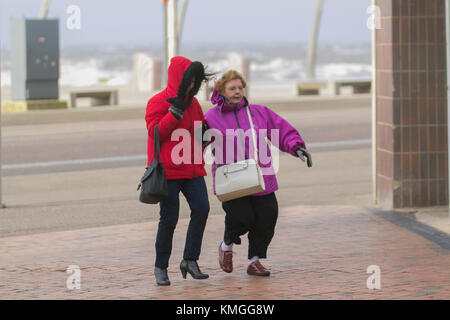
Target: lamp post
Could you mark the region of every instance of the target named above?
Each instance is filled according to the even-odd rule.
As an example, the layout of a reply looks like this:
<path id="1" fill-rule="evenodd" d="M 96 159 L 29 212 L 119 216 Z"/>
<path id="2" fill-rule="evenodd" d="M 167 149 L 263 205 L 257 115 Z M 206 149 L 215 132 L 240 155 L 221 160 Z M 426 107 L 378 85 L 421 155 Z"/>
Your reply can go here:
<path id="1" fill-rule="evenodd" d="M 39 16 L 40 19 L 46 19 L 48 14 L 49 7 L 51 2 L 51 0 L 44 0 L 40 9 Z"/>
<path id="2" fill-rule="evenodd" d="M 183 26 L 188 0 L 180 0 L 181 2 L 177 7 L 177 0 L 161 0 L 164 4 L 164 16 L 165 48 L 164 70 L 163 73 L 163 82 L 166 83 L 167 81 L 167 70 L 170 63 L 170 59 L 175 56 L 179 55 L 180 42 Z M 176 8 L 179 7 L 179 10 Z"/>
<path id="3" fill-rule="evenodd" d="M 316 12 L 314 23 L 312 30 L 308 49 L 307 64 L 307 75 L 309 79 L 314 79 L 315 77 L 316 54 L 317 48 L 317 40 L 320 24 L 321 17 L 323 9 L 323 4 L 324 0 L 319 0 L 317 7 Z"/>
<path id="4" fill-rule="evenodd" d="M 184 19 L 187 7 L 188 1 L 189 0 L 180 0 L 181 2 L 179 6 L 179 11 L 177 19 L 177 24 L 178 44 L 178 48 L 180 47 L 180 43 L 183 27 Z"/>
<path id="5" fill-rule="evenodd" d="M 178 42 L 177 25 L 176 4 L 176 0 L 165 0 L 165 18 L 166 26 L 165 24 L 166 38 L 166 63 L 168 67 L 171 58 L 178 55 Z"/>

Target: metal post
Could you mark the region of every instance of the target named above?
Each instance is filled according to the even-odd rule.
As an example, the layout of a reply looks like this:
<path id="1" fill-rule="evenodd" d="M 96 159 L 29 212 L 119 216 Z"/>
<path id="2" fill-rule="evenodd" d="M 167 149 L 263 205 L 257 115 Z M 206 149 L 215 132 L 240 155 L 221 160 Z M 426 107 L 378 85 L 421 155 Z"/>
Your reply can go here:
<path id="1" fill-rule="evenodd" d="M 166 0 L 163 0 L 163 12 L 164 20 L 163 18 L 164 28 L 164 41 L 163 39 L 164 44 L 164 48 L 165 52 L 164 51 L 163 68 L 163 72 L 162 87 L 165 87 L 167 83 L 168 62 L 167 59 L 168 55 L 167 42 L 167 36 L 168 32 L 167 27 L 167 4 Z"/>
<path id="2" fill-rule="evenodd" d="M 47 17 L 50 4 L 51 0 L 44 0 L 40 9 L 39 16 L 40 19 L 46 19 Z"/>
<path id="3" fill-rule="evenodd" d="M 307 61 L 307 76 L 311 79 L 315 78 L 316 50 L 317 52 L 317 40 L 321 17 L 323 8 L 323 4 L 324 0 L 319 0 L 317 7 L 313 28 L 311 33 L 310 44 L 309 42 Z"/>
<path id="4" fill-rule="evenodd" d="M 447 61 L 447 115 L 448 147 L 448 168 L 450 168 L 450 0 L 446 0 L 446 43 L 447 53 L 446 57 Z M 450 170 L 447 171 L 449 172 L 448 179 L 448 198 L 450 203 Z M 450 217 L 450 204 L 449 205 L 449 219 Z"/>
<path id="5" fill-rule="evenodd" d="M 179 10 L 177 10 L 177 0 L 164 0 L 164 14 L 165 20 L 164 24 L 165 40 L 165 57 L 164 62 L 163 81 L 165 85 L 167 81 L 167 70 L 170 63 L 170 59 L 175 56 L 178 56 L 179 54 L 180 41 L 183 28 L 184 19 L 186 11 L 188 0 L 182 0 Z"/>
<path id="6" fill-rule="evenodd" d="M 178 55 L 178 46 L 177 25 L 176 4 L 176 0 L 167 0 L 165 4 L 166 6 L 166 31 L 167 29 L 166 38 L 166 57 L 167 65 L 169 65 L 171 58 Z"/>
<path id="7" fill-rule="evenodd" d="M 164 3 L 165 27 L 165 58 L 164 75 L 163 80 L 165 85 L 167 81 L 167 70 L 170 63 L 171 58 L 178 55 L 178 40 L 177 29 L 176 0 L 166 0 Z"/>
<path id="8" fill-rule="evenodd" d="M 177 27 L 178 45 L 178 49 L 180 48 L 180 44 L 183 27 L 184 19 L 186 11 L 188 0 L 180 0 L 182 1 L 179 7 L 177 22 Z"/>
<path id="9" fill-rule="evenodd" d="M 375 20 L 372 26 L 372 184 L 373 202 L 376 206 L 377 202 L 377 170 L 376 172 L 377 164 L 376 157 L 377 153 L 376 146 L 377 141 L 376 130 L 377 123 L 376 112 L 377 105 L 376 86 L 377 81 L 376 80 L 377 71 L 376 66 L 376 25 Z M 372 0 L 372 7 L 375 8 L 375 0 Z M 371 16 L 376 20 L 376 15 L 374 14 Z"/>

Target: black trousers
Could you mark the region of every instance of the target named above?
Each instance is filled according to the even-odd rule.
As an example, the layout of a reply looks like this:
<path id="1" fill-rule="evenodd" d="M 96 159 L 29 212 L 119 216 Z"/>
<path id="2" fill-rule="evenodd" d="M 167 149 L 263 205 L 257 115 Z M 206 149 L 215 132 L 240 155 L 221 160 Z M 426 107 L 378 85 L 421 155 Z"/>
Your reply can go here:
<path id="1" fill-rule="evenodd" d="M 226 214 L 225 219 L 225 225 L 224 240 L 225 244 L 229 245 L 233 243 L 237 244 L 241 244 L 240 237 L 248 232 L 249 247 L 248 250 L 248 258 L 250 259 L 255 256 L 266 259 L 268 247 L 273 237 L 278 216 L 278 205 L 275 193 L 262 196 L 248 196 L 221 203 Z"/>

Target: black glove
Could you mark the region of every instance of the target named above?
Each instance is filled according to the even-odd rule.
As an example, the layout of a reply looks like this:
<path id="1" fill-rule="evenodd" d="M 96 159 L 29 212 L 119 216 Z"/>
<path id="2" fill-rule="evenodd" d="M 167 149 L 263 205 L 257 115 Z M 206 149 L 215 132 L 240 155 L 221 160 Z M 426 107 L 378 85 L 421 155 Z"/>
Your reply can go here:
<path id="1" fill-rule="evenodd" d="M 299 158 L 303 161 L 305 161 L 304 157 L 306 156 L 307 160 L 307 165 L 308 167 L 312 167 L 312 160 L 311 156 L 307 150 L 303 148 L 300 148 L 295 151 Z"/>
<path id="2" fill-rule="evenodd" d="M 207 123 L 205 122 L 202 126 L 202 146 L 203 146 L 207 145 L 210 141 L 209 140 L 209 135 L 207 138 L 205 134 L 206 134 L 207 130 L 209 130 L 209 127 Z"/>
<path id="3" fill-rule="evenodd" d="M 202 136 L 204 136 L 204 135 L 209 128 L 208 124 L 205 122 L 202 126 Z"/>
<path id="4" fill-rule="evenodd" d="M 178 97 L 174 97 L 176 98 L 171 98 L 167 99 L 168 102 L 172 104 L 172 105 L 169 109 L 169 110 L 173 115 L 176 119 L 180 120 L 183 117 L 185 109 L 187 108 L 187 106 L 186 102 L 182 99 Z"/>
<path id="5" fill-rule="evenodd" d="M 192 98 L 198 91 L 200 87 L 203 80 L 206 80 L 205 75 L 204 68 L 203 64 L 197 61 L 195 61 L 184 71 L 181 82 L 178 88 L 176 97 L 167 99 L 168 102 L 173 105 L 168 109 L 174 116 L 176 119 L 180 120 L 183 116 L 186 109 Z M 188 88 L 192 85 L 190 84 L 194 84 L 194 86 L 189 93 Z M 188 105 L 185 101 L 187 95 L 188 97 Z"/>

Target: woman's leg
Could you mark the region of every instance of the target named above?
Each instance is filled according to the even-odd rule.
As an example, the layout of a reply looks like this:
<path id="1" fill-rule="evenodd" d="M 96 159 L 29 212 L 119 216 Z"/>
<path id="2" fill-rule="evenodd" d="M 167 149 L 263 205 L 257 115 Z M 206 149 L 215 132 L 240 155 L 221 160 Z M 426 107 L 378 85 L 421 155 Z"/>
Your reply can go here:
<path id="1" fill-rule="evenodd" d="M 175 230 L 179 215 L 179 200 L 180 184 L 179 180 L 168 180 L 168 197 L 160 202 L 160 217 L 155 245 L 156 251 L 156 259 L 155 266 L 163 269 L 167 269 L 172 249 L 172 242 L 174 231 Z"/>
<path id="2" fill-rule="evenodd" d="M 223 271 L 229 273 L 233 271 L 233 265 L 232 258 L 233 254 L 231 248 L 233 244 L 241 244 L 240 236 L 241 236 L 248 232 L 254 222 L 254 214 L 249 197 L 244 197 L 221 203 L 226 214 L 225 219 L 225 224 L 224 239 L 222 243 L 219 247 L 219 264 Z"/>
<path id="3" fill-rule="evenodd" d="M 204 231 L 206 224 L 210 208 L 206 186 L 204 177 L 199 177 L 191 180 L 183 180 L 181 191 L 186 198 L 191 210 L 190 220 L 186 237 L 185 247 L 183 257 L 186 260 L 198 260 L 200 255 Z"/>
<path id="4" fill-rule="evenodd" d="M 224 241 L 226 245 L 237 244 L 241 244 L 240 236 L 241 236 L 247 233 L 255 222 L 253 210 L 250 197 L 244 197 L 232 200 L 222 203 L 222 209 L 226 212 L 225 221 Z"/>
<path id="5" fill-rule="evenodd" d="M 248 258 L 251 259 L 256 256 L 262 259 L 267 258 L 267 249 L 274 235 L 278 214 L 278 205 L 275 193 L 263 196 L 257 196 L 251 197 L 252 206 L 255 213 L 255 222 L 248 235 L 249 243 Z"/>

